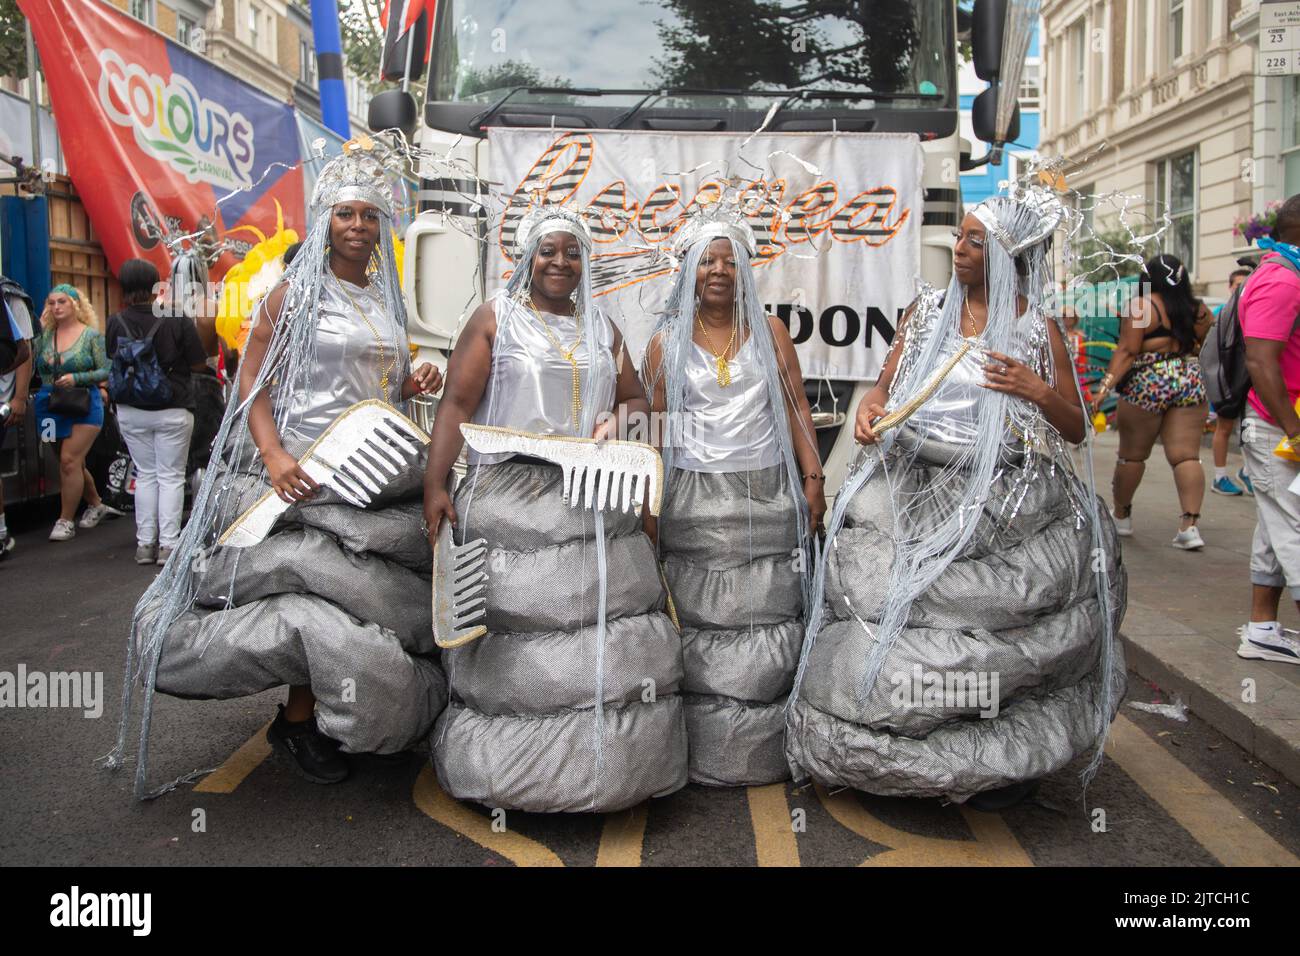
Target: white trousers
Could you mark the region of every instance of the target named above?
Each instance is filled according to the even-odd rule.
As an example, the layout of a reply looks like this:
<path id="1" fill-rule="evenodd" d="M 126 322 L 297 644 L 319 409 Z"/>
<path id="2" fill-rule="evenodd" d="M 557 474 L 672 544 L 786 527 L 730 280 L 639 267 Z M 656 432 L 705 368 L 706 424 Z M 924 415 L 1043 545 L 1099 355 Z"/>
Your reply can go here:
<path id="1" fill-rule="evenodd" d="M 174 548 L 180 537 L 184 495 L 185 468 L 195 419 L 191 412 L 182 408 L 147 410 L 119 404 L 117 411 L 119 428 L 136 469 L 136 482 L 134 502 L 138 544 Z"/>

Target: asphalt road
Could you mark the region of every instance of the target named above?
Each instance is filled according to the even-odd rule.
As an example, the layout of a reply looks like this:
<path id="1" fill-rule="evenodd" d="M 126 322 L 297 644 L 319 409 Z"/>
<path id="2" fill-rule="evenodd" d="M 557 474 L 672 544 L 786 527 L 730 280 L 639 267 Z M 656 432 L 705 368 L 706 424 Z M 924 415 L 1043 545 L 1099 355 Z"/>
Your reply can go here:
<path id="1" fill-rule="evenodd" d="M 150 781 L 155 785 L 190 771 L 219 767 L 218 772 L 143 805 L 131 799 L 133 765 L 119 772 L 100 771 L 93 762 L 112 747 L 118 722 L 125 638 L 134 601 L 158 569 L 134 565 L 131 519 L 115 519 L 66 543 L 49 543 L 46 517 L 10 516 L 18 531 L 18 549 L 0 564 L 0 672 L 73 670 L 103 673 L 102 715 L 95 719 L 73 709 L 0 708 L 0 859 L 9 864 L 219 865 L 223 864 L 714 865 L 1006 864 L 1011 865 L 1297 865 L 1300 852 L 1300 791 L 1193 716 L 1187 724 L 1124 707 L 1114 730 L 1111 754 L 1083 798 L 1076 764 L 1046 778 L 1035 800 L 999 814 L 980 813 L 930 800 L 888 799 L 791 785 L 719 791 L 695 786 L 621 814 L 546 816 L 510 812 L 497 828 L 487 808 L 456 803 L 441 793 L 423 752 L 396 761 L 357 757 L 351 779 L 331 788 L 305 783 L 268 751 L 261 734 L 283 692 L 230 701 L 194 702 L 159 696 L 154 718 Z M 1159 701 L 1159 691 L 1131 674 L 1128 701 Z"/>

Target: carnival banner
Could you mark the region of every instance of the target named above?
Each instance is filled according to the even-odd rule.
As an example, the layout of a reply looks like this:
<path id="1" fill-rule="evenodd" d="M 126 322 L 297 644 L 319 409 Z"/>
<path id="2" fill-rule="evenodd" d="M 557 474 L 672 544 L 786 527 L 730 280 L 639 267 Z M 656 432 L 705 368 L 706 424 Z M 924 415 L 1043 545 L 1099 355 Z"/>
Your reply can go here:
<path id="1" fill-rule="evenodd" d="M 760 248 L 753 264 L 767 311 L 789 324 L 806 378 L 876 379 L 898 320 L 915 294 L 915 277 L 919 275 L 922 202 L 922 156 L 917 136 L 904 134 L 758 134 L 553 131 L 489 129 L 490 181 L 504 183 L 512 199 L 493 229 L 487 278 L 489 290 L 501 288 L 513 269 L 510 252 L 517 223 L 530 202 L 575 202 L 587 209 L 596 244 L 592 265 L 596 294 L 607 315 L 625 332 L 633 359 L 639 360 L 672 281 L 672 264 L 656 251 L 668 248 L 687 208 L 720 194 L 722 178 L 764 199 L 751 219 Z"/>
<path id="2" fill-rule="evenodd" d="M 302 232 L 305 226 L 303 183 L 294 108 L 245 83 L 108 4 L 92 0 L 19 0 L 19 6 L 30 22 L 41 57 L 66 162 L 113 270 L 132 257 L 150 258 L 165 275 L 169 262 L 165 238 L 200 233 L 202 247 L 222 253 L 210 270 L 217 280 L 258 237 L 247 225 L 266 232 L 274 231 L 279 202 L 287 225 Z"/>

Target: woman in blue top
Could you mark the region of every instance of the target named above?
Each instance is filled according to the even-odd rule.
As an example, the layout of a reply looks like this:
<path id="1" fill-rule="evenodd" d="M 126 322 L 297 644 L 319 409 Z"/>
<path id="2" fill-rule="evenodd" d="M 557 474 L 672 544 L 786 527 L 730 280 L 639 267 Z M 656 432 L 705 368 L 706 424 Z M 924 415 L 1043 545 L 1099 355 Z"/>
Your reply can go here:
<path id="1" fill-rule="evenodd" d="M 59 284 L 49 293 L 41 320 L 42 329 L 33 346 L 37 374 L 43 382 L 33 401 L 42 441 L 57 441 L 60 462 L 61 514 L 49 536 L 51 541 L 64 541 L 75 537 L 74 519 L 78 505 L 84 496 L 88 505 L 80 521 L 81 528 L 94 528 L 108 512 L 85 465 L 86 456 L 103 424 L 104 406 L 100 385 L 108 380 L 109 367 L 103 334 L 97 329 L 97 317 L 85 295 L 71 285 Z M 55 387 L 87 387 L 90 399 L 89 410 L 84 416 L 77 417 L 51 412 L 48 402 Z"/>

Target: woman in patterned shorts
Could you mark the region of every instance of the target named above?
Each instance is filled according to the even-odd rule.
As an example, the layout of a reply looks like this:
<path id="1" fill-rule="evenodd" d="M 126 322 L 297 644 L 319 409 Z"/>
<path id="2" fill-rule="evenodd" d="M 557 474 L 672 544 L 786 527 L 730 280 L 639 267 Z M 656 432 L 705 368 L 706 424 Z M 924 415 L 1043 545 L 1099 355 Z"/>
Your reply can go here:
<path id="1" fill-rule="evenodd" d="M 1202 341 L 1213 321 L 1211 311 L 1193 295 L 1186 268 L 1174 255 L 1162 254 L 1145 263 L 1144 294 L 1134 299 L 1128 315 L 1122 318 L 1118 345 L 1093 403 L 1094 412 L 1113 386 L 1119 398 L 1117 417 L 1120 445 L 1113 481 L 1113 513 L 1120 536 L 1132 535 L 1132 502 L 1156 438 L 1160 438 L 1174 476 L 1182 514 L 1172 546 L 1186 550 L 1198 550 L 1205 544 L 1196 526 L 1206 484 L 1199 456 L 1208 406 L 1197 355 Z"/>

